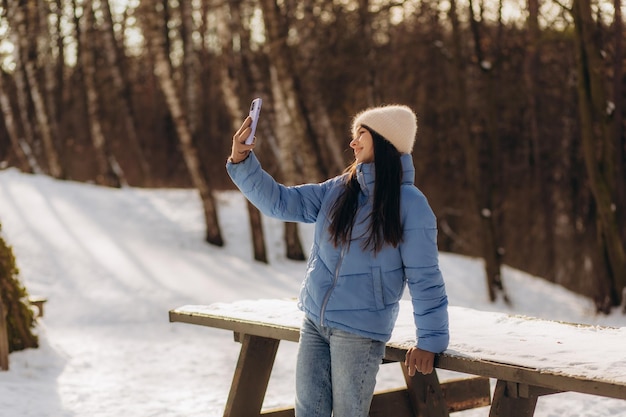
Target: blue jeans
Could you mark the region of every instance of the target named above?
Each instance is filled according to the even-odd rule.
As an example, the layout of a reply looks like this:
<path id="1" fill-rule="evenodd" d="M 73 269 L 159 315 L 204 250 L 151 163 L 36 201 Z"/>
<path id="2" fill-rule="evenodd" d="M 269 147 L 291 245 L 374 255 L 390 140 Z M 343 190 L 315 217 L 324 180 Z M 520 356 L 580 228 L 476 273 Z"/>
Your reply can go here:
<path id="1" fill-rule="evenodd" d="M 296 371 L 296 388 L 295 417 L 330 417 L 332 412 L 333 417 L 367 417 L 375 386 L 377 374 L 385 352 L 385 343 L 337 329 L 319 326 L 306 317 L 301 328 Z"/>

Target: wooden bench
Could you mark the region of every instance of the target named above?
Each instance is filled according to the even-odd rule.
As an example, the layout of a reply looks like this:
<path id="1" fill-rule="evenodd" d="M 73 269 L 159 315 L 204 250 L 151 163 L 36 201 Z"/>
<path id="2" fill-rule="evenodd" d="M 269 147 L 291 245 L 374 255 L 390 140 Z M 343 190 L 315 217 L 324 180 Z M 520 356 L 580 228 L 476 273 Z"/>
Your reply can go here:
<path id="1" fill-rule="evenodd" d="M 30 305 L 34 306 L 37 308 L 37 312 L 35 316 L 36 318 L 41 317 L 43 317 L 44 313 L 44 305 L 47 301 L 47 298 L 42 296 L 33 295 L 28 297 L 28 301 Z"/>
<path id="2" fill-rule="evenodd" d="M 478 376 L 440 383 L 436 372 L 427 376 L 419 374 L 409 377 L 403 363 L 406 351 L 414 342 L 411 303 L 402 301 L 400 315 L 391 339 L 387 344 L 385 362 L 400 362 L 407 388 L 377 392 L 372 402 L 370 416 L 448 416 L 450 412 L 491 405 L 489 417 L 511 417 L 532 416 L 539 396 L 569 391 L 593 394 L 626 400 L 626 328 L 620 329 L 575 325 L 454 307 L 449 307 L 451 340 L 448 350 L 436 357 L 436 368 Z M 224 413 L 225 417 L 261 416 L 284 417 L 295 415 L 292 408 L 260 412 L 280 340 L 298 342 L 302 316 L 294 300 L 255 300 L 207 306 L 183 306 L 169 311 L 170 321 L 201 325 L 233 331 L 237 341 L 241 342 L 241 350 Z M 580 353 L 580 365 L 569 364 L 567 354 L 572 348 Z M 492 402 L 489 381 L 490 377 L 497 380 Z M 622 362 L 621 370 L 613 365 Z"/>
<path id="3" fill-rule="evenodd" d="M 8 330 L 6 319 L 7 312 L 1 300 L 0 301 L 0 370 L 5 371 L 9 370 L 9 353 Z M 28 301 L 30 305 L 37 307 L 36 317 L 43 317 L 43 304 L 48 300 L 44 297 L 38 296 L 29 296 Z"/>

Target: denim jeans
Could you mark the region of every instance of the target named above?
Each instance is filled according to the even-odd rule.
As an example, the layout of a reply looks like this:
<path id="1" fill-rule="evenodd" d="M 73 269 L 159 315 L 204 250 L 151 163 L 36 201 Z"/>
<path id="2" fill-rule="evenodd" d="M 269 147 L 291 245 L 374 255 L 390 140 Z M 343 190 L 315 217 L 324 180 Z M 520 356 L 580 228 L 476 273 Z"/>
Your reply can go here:
<path id="1" fill-rule="evenodd" d="M 330 417 L 332 412 L 333 417 L 367 417 L 376 383 L 376 378 L 385 350 L 385 343 L 360 336 L 338 329 L 319 326 L 306 317 L 301 328 L 296 371 L 296 384 L 295 417 Z"/>

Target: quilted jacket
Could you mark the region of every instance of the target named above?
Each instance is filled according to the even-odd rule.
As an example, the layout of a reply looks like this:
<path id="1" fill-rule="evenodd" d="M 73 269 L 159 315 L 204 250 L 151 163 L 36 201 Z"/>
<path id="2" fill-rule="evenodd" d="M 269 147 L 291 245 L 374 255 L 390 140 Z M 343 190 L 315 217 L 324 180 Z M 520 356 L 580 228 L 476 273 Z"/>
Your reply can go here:
<path id="1" fill-rule="evenodd" d="M 334 247 L 328 229 L 330 222 L 330 210 L 343 189 L 343 176 L 334 177 L 322 183 L 287 186 L 278 183 L 262 169 L 257 158 L 252 152 L 247 159 L 237 164 L 227 161 L 227 170 L 233 181 L 242 192 L 263 214 L 286 221 L 315 223 L 315 233 L 298 304 L 308 318 L 325 326 L 337 328 L 373 339 L 387 342 L 390 338 L 399 310 L 399 302 L 407 285 L 412 299 L 416 329 L 417 347 L 437 354 L 447 348 L 449 342 L 447 300 L 444 282 L 438 264 L 436 219 L 424 195 L 414 184 L 415 171 L 410 153 L 402 155 L 403 176 L 400 199 L 403 240 L 396 248 L 387 244 L 377 253 L 362 248 L 368 229 L 368 214 L 372 209 L 374 181 L 374 163 L 362 163 L 357 166 L 357 177 L 361 190 L 350 244 Z"/>

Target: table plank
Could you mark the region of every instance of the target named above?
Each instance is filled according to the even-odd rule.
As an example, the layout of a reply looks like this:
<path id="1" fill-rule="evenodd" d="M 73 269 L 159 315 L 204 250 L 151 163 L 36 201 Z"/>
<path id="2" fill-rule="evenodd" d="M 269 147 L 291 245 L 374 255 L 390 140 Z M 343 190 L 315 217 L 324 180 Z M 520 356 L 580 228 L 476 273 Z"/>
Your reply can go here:
<path id="1" fill-rule="evenodd" d="M 233 331 L 233 332 L 295 342 L 299 342 L 299 326 L 285 326 L 251 320 L 232 318 L 200 311 L 195 312 L 187 308 L 183 310 L 176 309 L 169 311 L 169 318 L 170 322 L 179 322 L 204 326 Z"/>
<path id="2" fill-rule="evenodd" d="M 626 372 L 609 370 L 605 373 L 606 364 L 601 361 L 604 353 L 623 358 L 626 365 L 626 329 L 614 329 L 573 325 L 497 313 L 490 313 L 450 307 L 451 343 L 448 350 L 436 358 L 436 366 L 439 368 L 560 391 L 573 391 L 626 400 Z M 297 308 L 295 300 L 246 300 L 240 303 L 220 304 L 209 306 L 183 306 L 170 311 L 170 321 L 188 323 L 224 329 L 246 334 L 297 342 L 302 314 Z M 385 358 L 392 361 L 403 361 L 407 348 L 413 345 L 414 335 L 411 310 L 403 306 L 394 334 L 388 343 Z M 586 368 L 558 361 L 558 351 L 574 343 L 579 343 Z M 506 349 L 512 346 L 528 349 L 528 354 L 517 354 Z M 555 330 L 564 330 L 565 337 L 557 340 L 551 333 Z M 501 324 L 515 320 L 516 326 Z M 516 333 L 512 334 L 511 328 L 519 328 Z M 546 354 L 543 364 L 541 354 Z M 590 373 L 587 369 L 599 369 Z M 530 334 L 522 333 L 526 329 Z"/>

